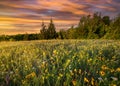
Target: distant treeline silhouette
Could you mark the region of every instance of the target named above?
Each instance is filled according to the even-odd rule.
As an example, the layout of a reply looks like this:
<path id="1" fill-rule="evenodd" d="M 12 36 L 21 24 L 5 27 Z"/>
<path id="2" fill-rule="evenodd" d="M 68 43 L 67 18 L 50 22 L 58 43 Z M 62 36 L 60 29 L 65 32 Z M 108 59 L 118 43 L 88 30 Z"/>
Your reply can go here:
<path id="1" fill-rule="evenodd" d="M 101 13 L 97 12 L 92 15 L 84 16 L 81 17 L 77 27 L 71 26 L 72 27 L 66 30 L 62 29 L 58 32 L 56 32 L 56 29 L 52 19 L 51 18 L 50 22 L 48 26 L 46 26 L 43 21 L 40 29 L 40 33 L 34 34 L 25 34 L 9 35 L 1 35 L 0 37 L 0 41 L 11 41 L 32 40 L 49 39 L 120 39 L 120 15 L 116 16 L 114 19 L 110 19 L 110 17 L 108 16 L 102 16 Z"/>

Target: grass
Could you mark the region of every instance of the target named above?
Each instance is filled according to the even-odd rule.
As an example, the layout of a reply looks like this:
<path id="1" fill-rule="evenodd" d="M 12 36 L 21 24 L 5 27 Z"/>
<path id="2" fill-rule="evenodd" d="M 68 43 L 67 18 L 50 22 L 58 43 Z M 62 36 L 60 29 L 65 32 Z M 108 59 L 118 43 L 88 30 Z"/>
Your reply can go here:
<path id="1" fill-rule="evenodd" d="M 67 40 L 45 40 L 41 41 L 34 41 L 14 42 L 1 42 L 0 45 L 0 86 L 52 86 L 119 86 L 120 84 L 120 41 L 118 40 Z"/>

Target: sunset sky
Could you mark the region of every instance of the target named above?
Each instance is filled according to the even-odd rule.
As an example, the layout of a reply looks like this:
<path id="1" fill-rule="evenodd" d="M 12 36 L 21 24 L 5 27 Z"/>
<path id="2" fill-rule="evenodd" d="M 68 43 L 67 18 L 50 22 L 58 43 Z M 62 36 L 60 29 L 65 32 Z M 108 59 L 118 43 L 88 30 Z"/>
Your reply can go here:
<path id="1" fill-rule="evenodd" d="M 29 33 L 39 33 L 39 32 L 41 25 L 42 19 L 47 24 L 51 18 L 51 16 L 57 28 L 57 30 L 62 29 L 66 29 L 72 25 L 77 25 L 79 20 L 81 16 L 86 15 L 92 14 L 95 12 L 101 12 L 103 16 L 104 15 L 108 15 L 112 18 L 114 18 L 119 12 L 120 14 L 120 0 L 0 0 L 0 35 L 3 34 L 10 34 Z"/>

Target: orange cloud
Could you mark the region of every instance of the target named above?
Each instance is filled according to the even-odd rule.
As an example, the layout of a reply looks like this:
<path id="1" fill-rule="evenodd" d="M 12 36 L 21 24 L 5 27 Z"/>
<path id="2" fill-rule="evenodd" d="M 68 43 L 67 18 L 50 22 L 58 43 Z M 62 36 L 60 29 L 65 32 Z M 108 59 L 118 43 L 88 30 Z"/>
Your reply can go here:
<path id="1" fill-rule="evenodd" d="M 84 15 L 92 14 L 94 12 L 99 11 L 106 15 L 115 16 L 119 11 L 120 13 L 120 1 L 118 0 L 3 0 L 1 1 L 0 2 L 0 34 L 4 34 L 3 33 L 7 34 L 11 34 L 27 32 L 29 33 L 36 32 L 34 33 L 39 32 L 39 31 L 41 24 L 41 20 L 45 19 L 44 20 L 45 23 L 48 24 L 51 17 L 53 18 L 55 24 L 58 29 L 63 28 L 68 28 L 67 24 L 68 25 L 74 25 L 78 23 L 80 17 Z"/>
<path id="2" fill-rule="evenodd" d="M 112 11 L 116 11 L 116 9 L 112 7 L 104 6 L 96 6 L 96 7 L 107 10 Z"/>
<path id="3" fill-rule="evenodd" d="M 79 15 L 84 15 L 85 14 L 86 15 L 88 13 L 83 10 L 82 9 L 89 7 L 86 5 L 79 4 L 70 2 L 69 0 L 59 1 L 61 0 L 52 0 L 48 1 L 44 0 L 43 1 L 39 0 L 37 0 L 39 4 L 43 7 L 47 9 L 51 9 L 67 12 L 65 11 L 69 12 L 73 12 L 71 13 Z M 80 11 L 80 9 L 81 9 L 81 10 Z"/>

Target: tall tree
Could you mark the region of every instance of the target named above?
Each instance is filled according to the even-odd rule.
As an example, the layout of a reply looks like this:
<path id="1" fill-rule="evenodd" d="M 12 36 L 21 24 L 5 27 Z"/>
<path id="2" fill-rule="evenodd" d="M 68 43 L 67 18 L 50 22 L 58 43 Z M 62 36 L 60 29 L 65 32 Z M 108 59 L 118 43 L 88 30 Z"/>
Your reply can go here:
<path id="1" fill-rule="evenodd" d="M 105 25 L 110 25 L 110 20 L 109 16 L 105 16 L 102 18 L 102 22 L 103 21 Z"/>
<path id="2" fill-rule="evenodd" d="M 62 39 L 66 39 L 66 31 L 63 29 L 62 28 L 59 32 L 59 38 Z"/>
<path id="3" fill-rule="evenodd" d="M 42 40 L 43 39 L 47 39 L 47 33 L 46 24 L 45 26 L 44 21 L 42 21 L 41 29 L 40 30 Z"/>
<path id="4" fill-rule="evenodd" d="M 47 29 L 48 33 L 49 39 L 53 39 L 56 38 L 56 30 L 54 29 L 56 29 L 54 24 L 52 18 L 51 18 L 49 26 L 48 27 L 48 31 Z"/>

